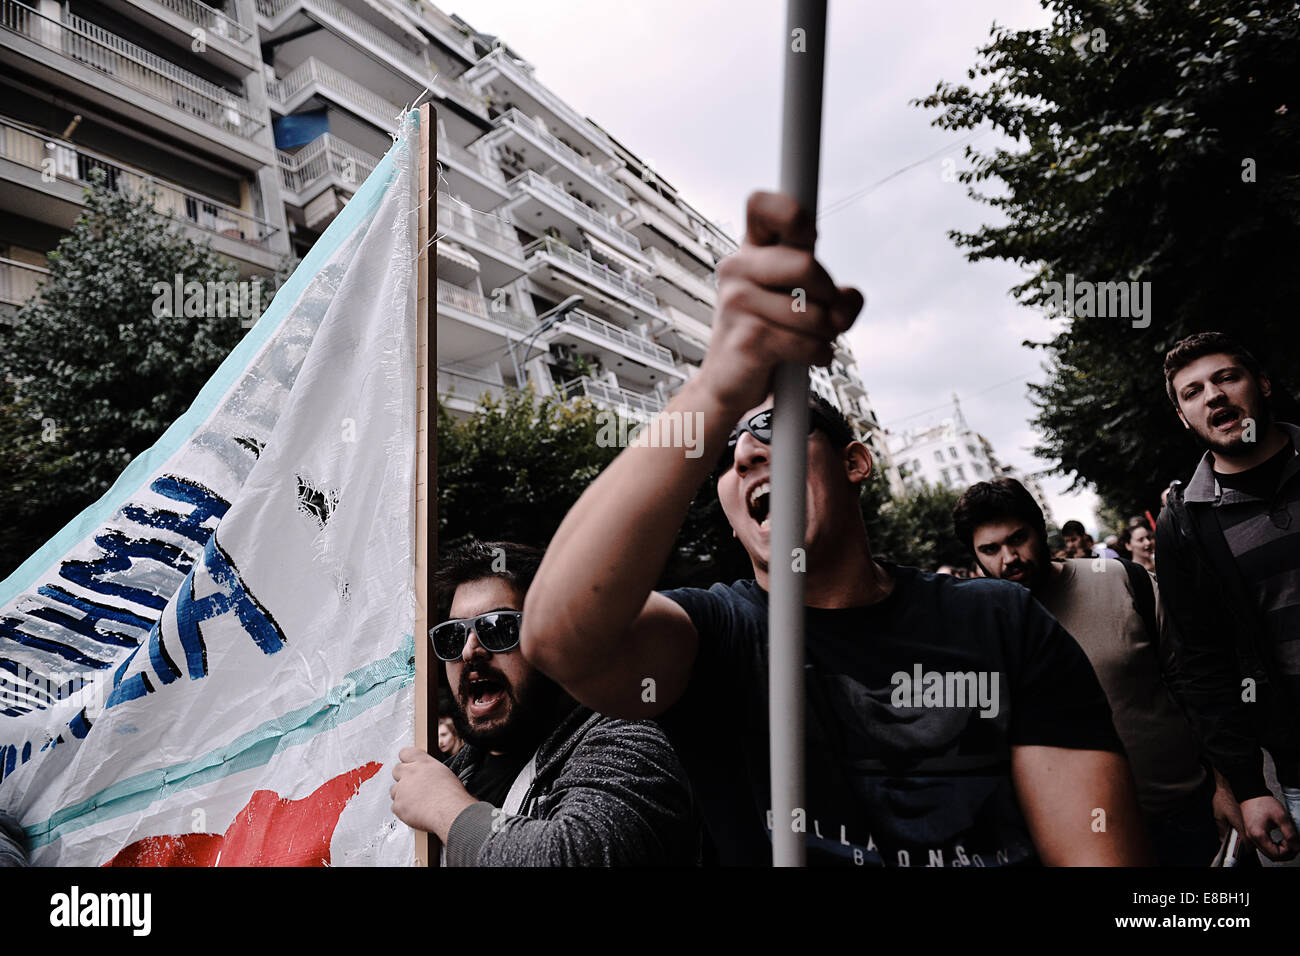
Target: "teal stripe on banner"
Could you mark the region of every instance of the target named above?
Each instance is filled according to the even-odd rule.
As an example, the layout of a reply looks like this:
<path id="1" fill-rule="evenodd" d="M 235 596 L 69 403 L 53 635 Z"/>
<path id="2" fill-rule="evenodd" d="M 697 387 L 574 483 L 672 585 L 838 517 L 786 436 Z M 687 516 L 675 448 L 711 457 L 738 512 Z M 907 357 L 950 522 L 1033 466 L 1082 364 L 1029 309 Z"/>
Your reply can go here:
<path id="1" fill-rule="evenodd" d="M 275 332 L 308 285 L 328 259 L 373 215 L 392 181 L 397 151 L 406 144 L 398 139 L 279 291 L 267 311 L 231 352 L 201 390 L 191 407 L 167 429 L 155 444 L 132 461 L 107 492 L 64 527 L 0 583 L 0 607 L 6 606 L 17 596 L 33 587 L 45 571 L 97 528 L 109 520 L 164 462 L 179 450 L 207 420 L 253 358 Z M 418 130 L 418 112 L 412 113 L 417 119 L 410 129 Z"/>
<path id="2" fill-rule="evenodd" d="M 398 650 L 349 674 L 345 681 L 312 703 L 262 724 L 227 745 L 188 762 L 145 773 L 117 782 L 82 801 L 59 811 L 42 823 L 25 827 L 30 850 L 46 845 L 69 833 L 125 814 L 142 812 L 157 801 L 243 771 L 266 765 L 277 753 L 302 744 L 357 717 L 411 683 L 414 678 L 414 638 L 407 634 Z"/>

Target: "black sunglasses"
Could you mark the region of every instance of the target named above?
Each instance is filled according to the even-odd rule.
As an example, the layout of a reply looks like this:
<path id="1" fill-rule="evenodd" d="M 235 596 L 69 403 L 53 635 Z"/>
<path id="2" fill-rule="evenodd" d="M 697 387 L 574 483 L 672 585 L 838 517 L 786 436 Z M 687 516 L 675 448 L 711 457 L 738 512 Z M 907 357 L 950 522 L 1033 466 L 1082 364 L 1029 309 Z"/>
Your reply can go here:
<path id="1" fill-rule="evenodd" d="M 733 428 L 715 469 L 714 478 L 719 478 L 733 466 L 736 447 L 741 434 L 746 432 L 765 445 L 771 445 L 773 431 L 772 426 L 774 408 L 769 408 L 755 414 L 745 421 L 740 422 Z M 851 439 L 844 436 L 838 424 L 829 418 L 817 408 L 810 405 L 808 435 L 819 428 L 836 444 L 846 444 Z"/>
<path id="2" fill-rule="evenodd" d="M 449 620 L 430 629 L 429 636 L 435 654 L 440 660 L 448 662 L 460 660 L 472 629 L 477 636 L 479 644 L 490 653 L 501 653 L 517 647 L 520 641 L 522 612 L 516 611 L 498 611 L 484 614 L 471 619 Z"/>

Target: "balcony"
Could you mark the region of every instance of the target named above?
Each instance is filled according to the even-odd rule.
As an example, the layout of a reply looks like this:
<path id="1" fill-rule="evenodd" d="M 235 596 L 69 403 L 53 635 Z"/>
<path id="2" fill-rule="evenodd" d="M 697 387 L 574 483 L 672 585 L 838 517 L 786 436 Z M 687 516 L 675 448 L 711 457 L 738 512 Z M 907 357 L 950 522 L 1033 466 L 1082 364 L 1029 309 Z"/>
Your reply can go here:
<path id="1" fill-rule="evenodd" d="M 323 187 L 332 186 L 353 194 L 378 163 L 379 159 L 326 132 L 293 154 L 278 150 L 278 159 L 285 190 L 293 195 L 285 196 L 286 200 L 300 206 L 306 205 Z"/>
<path id="2" fill-rule="evenodd" d="M 569 236 L 575 244 L 582 240 L 578 229 L 587 229 L 612 243 L 645 268 L 640 242 L 611 219 L 599 213 L 566 192 L 559 185 L 531 170 L 527 170 L 508 183 L 517 198 L 509 205 L 516 218 L 527 223 L 531 232 L 542 232 L 547 226 L 568 227 Z M 544 209 L 528 201 L 530 197 L 549 207 Z M 565 218 L 560 218 L 547 212 L 557 209 Z"/>
<path id="3" fill-rule="evenodd" d="M 11 314 L 36 295 L 39 286 L 49 274 L 50 269 L 5 258 L 0 258 L 0 315 Z"/>
<path id="4" fill-rule="evenodd" d="M 448 369 L 440 365 L 437 371 L 437 387 L 438 399 L 447 409 L 454 412 L 469 413 L 474 412 L 481 397 L 487 395 L 498 400 L 505 398 L 505 386 L 501 383 L 475 375 Z"/>
<path id="5" fill-rule="evenodd" d="M 534 330 L 537 324 L 535 319 L 513 310 L 493 308 L 491 300 L 472 291 L 439 279 L 437 285 L 437 300 L 441 306 L 477 317 L 488 322 L 498 323 L 525 334 Z"/>
<path id="6" fill-rule="evenodd" d="M 182 49 L 190 49 L 198 38 L 203 42 L 203 57 L 225 73 L 235 76 L 243 76 L 260 68 L 260 53 L 252 40 L 257 33 L 239 21 L 237 2 L 228 3 L 229 10 L 220 10 L 201 0 L 126 0 L 113 6 L 114 15 L 136 22 L 151 36 L 157 36 Z"/>
<path id="7" fill-rule="evenodd" d="M 533 77 L 530 67 L 518 64 L 499 47 L 481 58 L 464 75 L 466 81 L 477 87 L 492 84 L 499 100 L 523 106 L 528 113 L 547 115 L 570 130 L 573 138 L 610 159 L 618 157 L 614 147 L 606 135 Z"/>
<path id="8" fill-rule="evenodd" d="M 283 78 L 268 82 L 267 89 L 269 100 L 284 114 L 292 113 L 316 94 L 332 100 L 345 109 L 363 118 L 383 130 L 395 129 L 403 109 L 365 88 L 344 74 L 311 56 Z"/>
<path id="9" fill-rule="evenodd" d="M 159 56 L 75 15 L 65 13 L 63 23 L 13 0 L 0 0 L 0 45 L 29 58 L 21 68 L 36 78 L 66 87 L 66 81 L 55 76 L 70 77 L 81 86 L 78 91 L 93 101 L 175 135 L 202 136 L 213 149 L 248 166 L 250 157 L 260 159 L 266 148 L 252 142 L 264 125 L 245 98 L 184 69 Z M 196 118 L 205 128 L 194 129 Z M 264 165 L 269 157 L 254 165 Z M 142 96 L 153 102 L 141 102 Z"/>
<path id="10" fill-rule="evenodd" d="M 481 139 L 485 145 L 509 142 L 514 136 L 522 139 L 524 144 L 541 151 L 552 161 L 557 161 L 580 176 L 591 187 L 599 192 L 593 199 L 605 199 L 620 212 L 631 212 L 624 189 L 614 178 L 598 170 L 586 159 L 549 132 L 543 125 L 516 109 L 510 109 L 496 118 L 497 129 Z M 535 159 L 527 165 L 550 165 Z"/>
<path id="11" fill-rule="evenodd" d="M 234 43 L 242 45 L 252 38 L 253 31 L 239 23 L 237 17 L 237 7 L 232 6 L 231 10 L 236 16 L 225 13 L 197 0 L 153 0 L 160 6 L 172 11 L 191 23 L 201 27 L 209 34 L 231 39 Z"/>
<path id="12" fill-rule="evenodd" d="M 443 175 L 446 179 L 448 191 L 460 196 L 475 208 L 494 209 L 512 196 L 504 176 L 497 164 L 453 141 L 440 122 L 438 129 L 437 144 L 437 157 L 443 168 Z"/>
<path id="13" fill-rule="evenodd" d="M 684 303 L 698 312 L 697 304 L 702 303 L 710 312 L 716 304 L 716 275 L 711 271 L 701 275 L 695 273 L 671 256 L 654 246 L 649 246 L 646 250 L 650 261 L 657 276 L 671 284 L 675 289 L 664 287 L 664 291 L 659 293 L 681 307 L 683 303 L 679 301 L 684 293 L 695 301 Z"/>
<path id="14" fill-rule="evenodd" d="M 474 209 L 440 191 L 438 195 L 437 227 L 440 234 L 446 234 L 466 248 L 480 262 L 480 273 L 484 288 L 491 289 L 503 287 L 527 272 L 523 250 L 513 226 L 497 216 Z"/>
<path id="15" fill-rule="evenodd" d="M 660 319 L 664 317 L 658 302 L 652 293 L 624 276 L 592 258 L 589 253 L 578 253 L 568 246 L 550 237 L 544 237 L 529 244 L 524 249 L 530 274 L 544 269 L 552 263 L 582 281 L 613 294 L 626 309 L 629 305 L 643 317 Z"/>
<path id="16" fill-rule="evenodd" d="M 123 165 L 98 154 L 0 119 L 0 185 L 5 187 L 0 197 L 0 207 L 6 206 L 11 183 L 21 190 L 14 196 L 18 213 L 40 212 L 42 220 L 67 229 L 78 216 L 83 202 L 82 188 L 91 185 L 91 177 L 98 169 L 107 188 L 134 193 L 154 193 L 154 206 L 161 214 L 171 214 L 182 224 L 206 233 L 215 250 L 233 259 L 265 269 L 274 269 L 279 257 L 272 249 L 272 237 L 279 231 L 265 219 L 180 186 Z M 55 180 L 49 183 L 45 177 L 47 167 L 55 172 Z M 40 200 L 31 199 L 33 192 L 41 196 Z"/>
<path id="17" fill-rule="evenodd" d="M 559 394 L 566 400 L 584 397 L 589 399 L 598 405 L 619 411 L 628 417 L 647 422 L 665 408 L 665 403 L 652 394 L 642 394 L 582 376 L 558 385 Z"/>
<path id="18" fill-rule="evenodd" d="M 581 310 L 568 311 L 563 321 L 556 325 L 550 341 L 554 342 L 569 337 L 580 339 L 611 352 L 616 356 L 630 358 L 633 362 L 682 381 L 686 376 L 677 368 L 670 350 L 605 320 Z M 652 372 L 634 372 L 627 373 L 634 376 L 639 384 L 650 384 L 657 378 Z"/>

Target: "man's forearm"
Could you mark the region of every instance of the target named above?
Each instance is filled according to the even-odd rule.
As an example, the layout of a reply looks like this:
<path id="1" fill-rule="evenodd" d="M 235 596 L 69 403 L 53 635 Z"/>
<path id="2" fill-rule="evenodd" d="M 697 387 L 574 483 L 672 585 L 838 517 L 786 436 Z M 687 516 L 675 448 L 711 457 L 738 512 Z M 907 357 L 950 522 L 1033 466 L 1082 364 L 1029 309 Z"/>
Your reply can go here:
<path id="1" fill-rule="evenodd" d="M 662 571 L 694 494 L 711 470 L 740 411 L 723 406 L 697 378 L 689 382 L 658 417 L 661 424 L 650 443 L 629 445 L 581 496 L 554 535 L 526 600 L 522 643 L 526 657 L 559 682 L 580 679 L 619 649 L 619 638 L 637 616 Z M 692 449 L 684 448 L 681 429 L 669 430 L 668 423 L 680 423 L 688 418 L 701 424 Z"/>

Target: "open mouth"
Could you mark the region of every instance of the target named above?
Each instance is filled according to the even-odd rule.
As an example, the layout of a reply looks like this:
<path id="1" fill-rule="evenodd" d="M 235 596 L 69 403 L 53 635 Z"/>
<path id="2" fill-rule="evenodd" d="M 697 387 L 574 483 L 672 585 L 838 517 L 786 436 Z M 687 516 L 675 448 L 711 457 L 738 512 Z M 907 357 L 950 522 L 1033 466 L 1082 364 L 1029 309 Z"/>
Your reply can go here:
<path id="1" fill-rule="evenodd" d="M 1229 407 L 1216 410 L 1209 416 L 1209 423 L 1212 428 L 1221 431 L 1228 431 L 1235 427 L 1241 420 L 1240 412 L 1235 408 Z"/>
<path id="2" fill-rule="evenodd" d="M 770 527 L 770 482 L 765 480 L 758 483 L 750 489 L 746 497 L 746 503 L 749 514 L 758 525 L 760 530 L 767 531 Z"/>
<path id="3" fill-rule="evenodd" d="M 1026 569 L 1022 566 L 1018 565 L 1009 567 L 1003 572 L 1003 579 L 1011 581 L 1021 581 L 1026 575 Z"/>
<path id="4" fill-rule="evenodd" d="M 506 684 L 494 676 L 476 674 L 469 677 L 466 682 L 466 711 L 471 718 L 480 718 L 488 715 L 501 706 L 506 696 Z"/>

